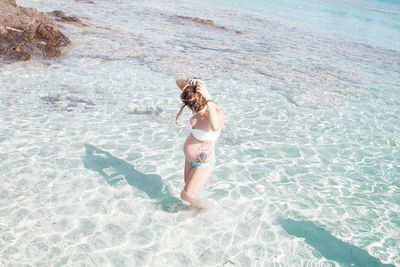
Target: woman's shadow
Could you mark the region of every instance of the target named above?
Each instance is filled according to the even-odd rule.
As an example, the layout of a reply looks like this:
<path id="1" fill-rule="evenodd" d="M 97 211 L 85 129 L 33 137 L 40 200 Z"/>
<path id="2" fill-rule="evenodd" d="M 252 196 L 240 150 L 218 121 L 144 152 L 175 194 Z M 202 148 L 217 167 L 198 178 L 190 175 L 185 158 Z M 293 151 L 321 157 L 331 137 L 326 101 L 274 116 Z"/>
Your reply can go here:
<path id="1" fill-rule="evenodd" d="M 125 179 L 128 184 L 145 193 L 150 199 L 154 200 L 159 208 L 164 211 L 174 213 L 186 208 L 186 207 L 181 200 L 175 197 L 170 194 L 167 186 L 163 184 L 161 177 L 156 174 L 145 174 L 135 169 L 134 166 L 123 160 L 114 156 L 108 152 L 97 148 L 94 146 L 89 144 L 85 144 L 86 151 L 83 160 L 83 164 L 87 169 L 98 172 L 106 181 L 109 185 L 113 186 L 120 181 Z"/>

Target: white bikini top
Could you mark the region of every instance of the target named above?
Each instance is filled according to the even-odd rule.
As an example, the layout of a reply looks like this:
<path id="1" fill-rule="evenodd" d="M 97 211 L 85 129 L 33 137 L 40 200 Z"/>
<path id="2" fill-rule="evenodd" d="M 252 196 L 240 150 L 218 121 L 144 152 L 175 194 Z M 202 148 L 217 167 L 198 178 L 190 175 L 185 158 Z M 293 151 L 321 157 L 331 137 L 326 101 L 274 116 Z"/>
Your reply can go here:
<path id="1" fill-rule="evenodd" d="M 211 130 L 210 131 L 206 131 L 198 129 L 192 128 L 190 117 L 187 121 L 187 127 L 189 131 L 197 140 L 202 141 L 208 141 L 215 140 L 219 137 L 220 133 L 215 132 Z"/>

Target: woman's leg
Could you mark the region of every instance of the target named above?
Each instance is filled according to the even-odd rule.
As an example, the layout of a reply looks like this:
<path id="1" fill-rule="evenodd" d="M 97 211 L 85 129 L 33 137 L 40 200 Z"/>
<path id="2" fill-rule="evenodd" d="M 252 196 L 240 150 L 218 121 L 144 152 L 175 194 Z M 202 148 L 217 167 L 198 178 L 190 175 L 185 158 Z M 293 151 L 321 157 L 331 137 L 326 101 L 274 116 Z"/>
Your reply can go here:
<path id="1" fill-rule="evenodd" d="M 190 172 L 191 172 L 193 168 L 190 164 L 186 159 L 185 157 L 184 170 L 184 179 L 185 185 L 186 185 L 189 179 Z"/>
<path id="2" fill-rule="evenodd" d="M 197 199 L 197 195 L 200 190 L 206 183 L 214 168 L 214 167 L 215 166 L 211 165 L 209 167 L 203 168 L 197 167 L 192 169 L 191 173 L 189 173 L 188 181 L 186 183 L 182 192 L 181 193 L 181 198 L 186 201 L 197 207 L 202 208 L 203 208 L 207 207 L 207 203 L 198 198 Z"/>

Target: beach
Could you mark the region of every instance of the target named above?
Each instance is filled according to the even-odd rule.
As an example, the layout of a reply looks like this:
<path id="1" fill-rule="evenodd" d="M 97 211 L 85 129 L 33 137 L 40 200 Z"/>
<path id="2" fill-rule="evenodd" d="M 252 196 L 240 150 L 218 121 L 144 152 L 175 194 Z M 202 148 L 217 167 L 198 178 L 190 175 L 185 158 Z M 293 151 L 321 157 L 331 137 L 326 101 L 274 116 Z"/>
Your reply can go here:
<path id="1" fill-rule="evenodd" d="M 286 1 L 282 2 L 170 1 L 108 1 L 102 0 L 72 1 L 24 0 L 16 3 L 45 12 L 59 10 L 81 19 L 85 25 L 57 22 L 60 30 L 71 42 L 58 57 L 51 59 L 35 57 L 28 61 L 0 62 L 0 266 L 351 266 L 400 266 L 400 56 L 400 4 L 395 1 Z M 201 77 L 216 101 L 225 111 L 225 125 L 216 147 L 217 166 L 200 195 L 216 203 L 216 207 L 202 218 L 195 218 L 191 212 L 179 209 L 183 204 L 179 197 L 184 183 L 182 145 L 187 135 L 182 122 L 191 115 L 186 109 L 178 125 L 173 121 L 180 107 L 179 92 L 174 80 L 180 77 Z"/>

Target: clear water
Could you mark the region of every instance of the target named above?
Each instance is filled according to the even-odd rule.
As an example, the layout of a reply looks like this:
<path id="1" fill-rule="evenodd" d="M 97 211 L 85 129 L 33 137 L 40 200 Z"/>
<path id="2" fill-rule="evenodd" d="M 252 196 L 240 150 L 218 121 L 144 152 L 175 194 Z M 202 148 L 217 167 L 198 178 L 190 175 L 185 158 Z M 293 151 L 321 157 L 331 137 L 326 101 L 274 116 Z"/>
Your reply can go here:
<path id="1" fill-rule="evenodd" d="M 400 51 L 400 37 L 399 33 L 400 29 L 400 1 L 388 1 L 366 0 L 362 1 L 336 0 L 327 0 L 323 1 L 315 0 L 310 1 L 300 0 L 286 0 L 278 1 L 256 0 L 251 1 L 239 0 L 234 1 L 218 0 L 205 0 L 213 5 L 217 4 L 222 7 L 228 7 L 232 9 L 245 11 L 262 16 L 268 19 L 273 17 L 286 23 L 290 23 L 294 26 L 301 27 L 316 31 L 320 34 L 335 34 L 348 39 L 366 44 L 383 47 L 387 49 Z"/>
<path id="2" fill-rule="evenodd" d="M 0 157 L 2 169 L 0 177 L 0 265 L 15 266 L 348 266 L 400 265 L 400 94 L 399 3 L 395 1 L 273 1 L 269 2 L 153 1 L 97 1 L 93 4 L 73 1 L 37 1 L 25 0 L 18 3 L 48 11 L 60 9 L 69 14 L 86 17 L 92 25 L 82 28 L 64 24 L 62 29 L 74 42 L 63 58 L 53 61 L 35 61 L 0 65 Z M 182 125 L 174 126 L 174 118 L 180 106 L 174 79 L 181 76 L 201 76 L 226 114 L 225 127 L 217 145 L 217 168 L 200 195 L 217 203 L 216 209 L 202 218 L 194 218 L 191 211 L 174 212 L 180 205 L 179 194 L 183 186 L 183 162 L 182 145 L 187 135 Z M 230 30 L 225 31 L 179 19 L 176 15 L 209 18 Z"/>

